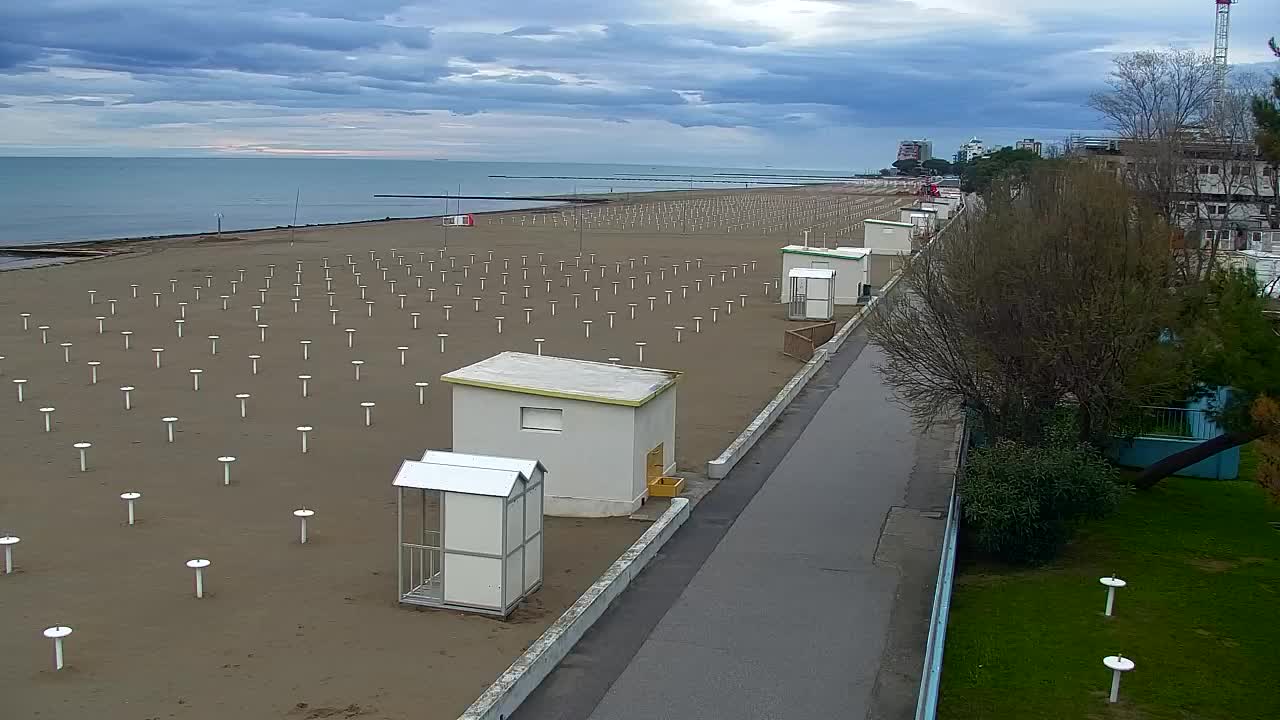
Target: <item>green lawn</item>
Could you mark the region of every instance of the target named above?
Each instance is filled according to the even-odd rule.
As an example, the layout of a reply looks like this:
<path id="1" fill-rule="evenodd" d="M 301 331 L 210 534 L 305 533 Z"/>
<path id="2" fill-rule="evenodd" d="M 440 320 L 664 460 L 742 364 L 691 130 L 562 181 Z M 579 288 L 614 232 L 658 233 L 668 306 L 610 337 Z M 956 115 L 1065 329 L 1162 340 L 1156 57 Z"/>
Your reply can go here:
<path id="1" fill-rule="evenodd" d="M 1173 478 L 1148 491 L 1132 493 L 1114 515 L 1086 526 L 1058 563 L 1033 571 L 980 564 L 963 565 L 957 578 L 947 639 L 939 719 L 956 720 L 1043 718 L 1099 718 L 1269 720 L 1280 718 L 1280 533 L 1267 523 L 1280 520 L 1280 512 L 1254 483 Z M 1100 660 L 1120 651 L 1138 666 L 1122 680 L 1120 704 L 1105 703 L 1111 675 Z M 1096 579 L 1114 572 L 1130 584 L 1119 592 L 1113 618 L 1102 616 L 1105 592 Z M 1241 474 L 1252 473 L 1248 452 Z"/>

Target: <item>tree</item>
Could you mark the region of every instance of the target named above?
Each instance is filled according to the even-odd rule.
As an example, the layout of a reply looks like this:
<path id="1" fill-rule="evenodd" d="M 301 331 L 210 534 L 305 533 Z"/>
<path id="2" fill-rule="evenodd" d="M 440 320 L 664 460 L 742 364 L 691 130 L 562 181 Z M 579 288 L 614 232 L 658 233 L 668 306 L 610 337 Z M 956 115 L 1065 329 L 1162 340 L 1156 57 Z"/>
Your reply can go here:
<path id="1" fill-rule="evenodd" d="M 1189 51 L 1169 50 L 1132 53 L 1116 57 L 1108 82 L 1109 90 L 1091 96 L 1090 103 L 1107 121 L 1119 137 L 1118 153 L 1103 159 L 1149 203 L 1158 209 L 1170 225 L 1183 227 L 1188 233 L 1174 257 L 1181 283 L 1199 282 L 1220 264 L 1219 250 L 1232 250 L 1244 244 L 1244 229 L 1235 206 L 1256 196 L 1260 179 L 1255 171 L 1256 150 L 1251 105 L 1250 77 L 1237 78 L 1223 96 L 1218 95 L 1217 70 L 1211 57 Z"/>
<path id="2" fill-rule="evenodd" d="M 1026 177 L 1005 176 L 994 181 L 981 215 L 962 217 L 944 239 L 905 262 L 902 291 L 884 298 L 870 326 L 870 335 L 885 354 L 880 371 L 921 425 L 952 416 L 960 406 L 974 412 L 987 436 L 1039 444 L 1056 409 L 1068 399 L 1075 403 L 1079 438 L 1097 441 L 1139 405 L 1167 401 L 1187 386 L 1177 351 L 1160 340 L 1177 310 L 1169 292 L 1169 228 L 1162 218 L 1137 202 L 1131 189 L 1083 163 L 1039 163 L 1029 167 Z"/>
<path id="3" fill-rule="evenodd" d="M 892 165 L 895 168 L 903 175 L 913 175 L 918 174 L 920 165 L 919 161 L 912 159 L 896 160 Z"/>
<path id="4" fill-rule="evenodd" d="M 1026 178 L 1032 167 L 1044 161 L 1042 157 L 1030 150 L 1015 150 L 1011 148 L 1004 148 L 987 156 L 976 159 L 964 167 L 964 180 L 967 190 L 985 195 L 997 178 L 1009 177 Z"/>
<path id="5" fill-rule="evenodd" d="M 879 175 L 883 177 L 889 176 L 893 174 L 893 170 L 889 168 L 881 168 L 879 171 Z"/>
<path id="6" fill-rule="evenodd" d="M 1256 128 L 1256 138 L 1260 153 L 1270 168 L 1270 189 L 1273 197 L 1280 197 L 1280 77 L 1272 77 L 1269 92 L 1253 96 L 1250 108 Z M 1280 207 L 1273 203 L 1269 215 L 1270 228 L 1280 229 Z"/>
<path id="7" fill-rule="evenodd" d="M 941 158 L 932 158 L 921 163 L 921 167 L 933 174 L 940 175 L 947 175 L 953 172 L 951 163 Z"/>
<path id="8" fill-rule="evenodd" d="M 1191 375 L 1197 387 L 1211 389 L 1228 386 L 1232 390 L 1225 407 L 1214 410 L 1215 419 L 1224 429 L 1224 434 L 1161 460 L 1140 472 L 1134 483 L 1140 488 L 1148 488 L 1180 470 L 1223 451 L 1262 437 L 1275 430 L 1274 423 L 1259 421 L 1260 405 L 1280 396 L 1280 339 L 1264 312 L 1268 304 L 1253 275 L 1243 270 L 1221 270 L 1213 272 L 1206 281 L 1195 286 L 1180 288 L 1181 313 L 1173 325 L 1176 346 L 1191 367 Z"/>

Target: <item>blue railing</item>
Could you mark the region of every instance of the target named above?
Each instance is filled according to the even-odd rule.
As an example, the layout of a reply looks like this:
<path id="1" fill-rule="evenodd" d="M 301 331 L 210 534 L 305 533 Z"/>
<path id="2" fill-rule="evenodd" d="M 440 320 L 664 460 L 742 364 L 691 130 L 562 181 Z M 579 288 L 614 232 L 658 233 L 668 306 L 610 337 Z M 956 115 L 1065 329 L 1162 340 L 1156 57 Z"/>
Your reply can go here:
<path id="1" fill-rule="evenodd" d="M 934 720 L 937 710 L 947 630 L 955 571 L 960 514 L 960 498 L 956 488 L 967 458 L 969 441 L 969 427 L 966 421 L 962 435 L 947 513 L 947 520 L 942 541 L 942 549 L 930 620 L 928 637 L 915 716 L 915 720 Z"/>

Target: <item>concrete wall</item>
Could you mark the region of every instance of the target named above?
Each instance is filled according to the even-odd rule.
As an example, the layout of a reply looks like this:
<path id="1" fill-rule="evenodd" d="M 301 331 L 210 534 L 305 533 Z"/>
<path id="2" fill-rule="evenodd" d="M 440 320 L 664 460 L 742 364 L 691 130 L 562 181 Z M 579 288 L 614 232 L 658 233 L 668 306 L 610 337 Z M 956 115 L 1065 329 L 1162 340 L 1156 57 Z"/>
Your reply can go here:
<path id="1" fill-rule="evenodd" d="M 863 247 L 871 249 L 911 252 L 912 248 L 911 235 L 912 228 L 898 225 L 890 225 L 864 221 L 864 236 Z M 884 283 L 869 282 L 878 286 Z"/>
<path id="2" fill-rule="evenodd" d="M 634 474 L 632 469 L 638 452 L 643 462 L 643 453 L 634 447 L 634 409 L 629 407 L 533 395 L 460 385 L 453 386 L 453 450 L 459 452 L 539 459 L 547 470 L 545 481 L 545 513 L 554 516 L 603 516 L 630 515 L 640 504 L 633 491 Z M 521 406 L 562 410 L 562 432 L 521 430 Z"/>
<path id="3" fill-rule="evenodd" d="M 663 475 L 670 474 L 675 471 L 676 415 L 677 387 L 673 386 L 636 410 L 634 427 L 636 455 L 634 467 L 633 497 L 639 500 L 647 495 L 647 479 L 646 475 L 647 453 L 659 444 L 663 444 Z"/>
<path id="4" fill-rule="evenodd" d="M 791 270 L 797 268 L 819 268 L 836 270 L 835 305 L 856 305 L 861 294 L 861 286 L 867 282 L 867 256 L 860 259 L 841 257 L 829 254 L 810 254 L 783 250 L 782 255 L 782 271 L 780 276 L 783 280 L 784 286 L 780 294 L 780 301 L 785 304 L 790 301 L 790 287 L 786 280 Z"/>

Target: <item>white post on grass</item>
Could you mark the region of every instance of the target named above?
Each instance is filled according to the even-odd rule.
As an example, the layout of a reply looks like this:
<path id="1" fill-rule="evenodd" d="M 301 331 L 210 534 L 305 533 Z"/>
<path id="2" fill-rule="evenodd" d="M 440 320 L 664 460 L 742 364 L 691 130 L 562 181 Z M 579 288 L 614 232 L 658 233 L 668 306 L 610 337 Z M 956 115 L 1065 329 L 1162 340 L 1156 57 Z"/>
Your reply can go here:
<path id="1" fill-rule="evenodd" d="M 86 364 L 91 367 L 91 384 L 96 385 L 98 381 L 98 374 L 97 370 L 99 365 L 101 364 L 100 361 L 90 361 Z"/>
<path id="2" fill-rule="evenodd" d="M 247 416 L 247 400 L 252 396 L 247 393 L 240 393 L 235 395 L 235 398 L 239 400 L 240 410 L 240 415 L 241 419 L 245 419 Z"/>
<path id="3" fill-rule="evenodd" d="M 1135 663 L 1130 659 L 1123 657 L 1123 655 L 1118 654 L 1114 656 L 1108 656 L 1103 659 L 1104 666 L 1112 671 L 1112 680 L 1108 702 L 1110 704 L 1118 703 L 1118 697 L 1121 675 L 1126 672 L 1132 671 L 1135 667 Z"/>
<path id="4" fill-rule="evenodd" d="M 313 427 L 304 425 L 296 428 L 301 433 L 301 450 L 304 455 L 308 452 L 308 433 L 313 430 Z"/>
<path id="5" fill-rule="evenodd" d="M 55 409 L 54 407 L 43 407 L 38 410 L 43 414 L 44 426 L 44 431 L 47 433 L 51 432 L 51 416 Z"/>
<path id="6" fill-rule="evenodd" d="M 164 351 L 164 348 L 157 347 L 150 350 L 155 354 L 155 365 L 158 370 L 162 367 L 161 355 Z"/>
<path id="7" fill-rule="evenodd" d="M 167 439 L 168 443 L 174 443 L 174 424 L 178 421 L 178 417 L 174 416 L 170 416 L 162 418 L 162 422 L 166 423 L 167 433 Z"/>
<path id="8" fill-rule="evenodd" d="M 426 389 L 429 385 L 429 383 L 424 381 L 420 381 L 414 383 L 418 390 L 418 400 L 420 406 L 425 405 L 425 393 Z"/>
<path id="9" fill-rule="evenodd" d="M 193 391 L 199 391 L 200 387 L 200 377 L 204 370 L 196 368 L 189 371 L 192 376 L 193 380 Z"/>
<path id="10" fill-rule="evenodd" d="M 126 411 L 131 410 L 131 392 L 136 388 L 132 386 L 123 386 L 119 388 L 124 393 L 124 407 Z"/>
<path id="11" fill-rule="evenodd" d="M 359 403 L 364 410 L 364 419 L 366 427 L 371 427 L 371 416 L 372 410 L 376 405 L 376 403 L 367 401 Z"/>
<path id="12" fill-rule="evenodd" d="M 1119 578 L 1113 573 L 1112 576 L 1099 578 L 1100 584 L 1107 588 L 1107 594 L 1104 611 L 1104 616 L 1111 617 L 1113 613 L 1113 609 L 1116 590 L 1127 585 L 1126 581 Z"/>
<path id="13" fill-rule="evenodd" d="M 24 402 L 24 385 L 29 381 L 25 379 L 14 379 L 13 382 L 17 389 L 17 399 L 19 403 Z"/>

